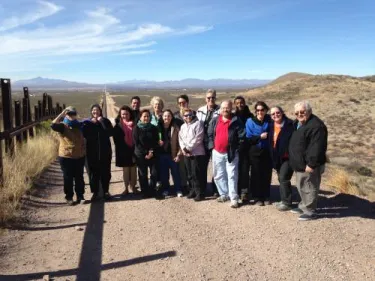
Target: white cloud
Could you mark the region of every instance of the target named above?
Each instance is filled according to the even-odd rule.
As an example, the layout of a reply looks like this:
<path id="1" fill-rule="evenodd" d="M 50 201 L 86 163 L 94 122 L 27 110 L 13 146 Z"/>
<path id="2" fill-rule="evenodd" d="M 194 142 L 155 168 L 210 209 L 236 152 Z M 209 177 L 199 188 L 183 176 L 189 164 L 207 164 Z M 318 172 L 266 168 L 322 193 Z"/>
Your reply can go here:
<path id="1" fill-rule="evenodd" d="M 153 53 L 156 51 L 154 50 L 136 50 L 134 51 L 128 51 L 120 53 L 118 54 L 121 55 L 131 56 L 134 55 L 141 55 Z"/>
<path id="2" fill-rule="evenodd" d="M 40 1 L 36 2 L 38 3 L 38 9 L 36 10 L 19 17 L 15 16 L 8 18 L 7 18 L 0 22 L 0 31 L 3 31 L 13 29 L 18 27 L 21 26 L 33 23 L 42 19 L 53 15 L 57 13 L 63 9 L 63 7 L 50 2 L 40 0 Z"/>

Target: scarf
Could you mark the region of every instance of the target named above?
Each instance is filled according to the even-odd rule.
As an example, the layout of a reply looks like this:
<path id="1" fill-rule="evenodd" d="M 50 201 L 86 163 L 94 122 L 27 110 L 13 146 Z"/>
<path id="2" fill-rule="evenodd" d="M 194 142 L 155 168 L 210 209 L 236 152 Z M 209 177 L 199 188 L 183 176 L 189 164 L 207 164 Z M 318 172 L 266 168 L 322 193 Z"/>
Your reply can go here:
<path id="1" fill-rule="evenodd" d="M 76 128 L 81 129 L 81 124 L 78 120 L 74 119 L 76 120 L 69 120 L 69 119 L 65 117 L 63 121 L 63 123 L 72 128 Z"/>
<path id="2" fill-rule="evenodd" d="M 132 122 L 134 121 L 129 121 L 121 120 L 121 123 L 122 129 L 124 133 L 124 140 L 127 145 L 131 147 L 133 146 L 132 132 L 134 123 Z"/>
<path id="3" fill-rule="evenodd" d="M 140 120 L 137 124 L 137 127 L 141 129 L 148 129 L 152 127 L 153 126 L 150 122 L 148 123 L 142 123 Z"/>

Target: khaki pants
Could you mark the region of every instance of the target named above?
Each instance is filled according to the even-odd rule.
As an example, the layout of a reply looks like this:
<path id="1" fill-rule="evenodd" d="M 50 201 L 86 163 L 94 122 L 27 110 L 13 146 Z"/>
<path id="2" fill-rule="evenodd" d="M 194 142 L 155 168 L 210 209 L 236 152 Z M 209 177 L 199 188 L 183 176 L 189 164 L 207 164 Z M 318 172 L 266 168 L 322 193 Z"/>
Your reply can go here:
<path id="1" fill-rule="evenodd" d="M 125 187 L 125 191 L 132 192 L 132 193 L 136 192 L 135 188 L 137 180 L 137 177 L 136 166 L 131 166 L 133 167 L 123 167 L 123 178 Z"/>
<path id="2" fill-rule="evenodd" d="M 300 201 L 299 208 L 306 214 L 311 215 L 316 212 L 319 191 L 321 182 L 321 176 L 325 169 L 325 164 L 314 169 L 313 173 L 301 172 L 296 172 L 296 180 L 297 188 L 301 198 L 301 203 Z"/>

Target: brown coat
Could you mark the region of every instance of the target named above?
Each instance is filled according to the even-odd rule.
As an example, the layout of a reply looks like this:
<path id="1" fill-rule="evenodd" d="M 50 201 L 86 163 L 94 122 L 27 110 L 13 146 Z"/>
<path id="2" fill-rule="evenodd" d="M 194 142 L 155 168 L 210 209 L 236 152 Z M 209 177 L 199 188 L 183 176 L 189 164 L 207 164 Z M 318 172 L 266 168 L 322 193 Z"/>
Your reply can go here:
<path id="1" fill-rule="evenodd" d="M 78 128 L 71 128 L 65 125 L 63 132 L 59 132 L 59 138 L 60 142 L 59 147 L 59 155 L 60 157 L 77 159 L 81 158 L 85 156 L 85 143 L 83 135 L 80 129 Z"/>
<path id="2" fill-rule="evenodd" d="M 175 123 L 171 128 L 171 152 L 172 158 L 174 158 L 178 155 L 176 154 L 182 154 L 180 149 L 179 142 L 179 128 Z"/>

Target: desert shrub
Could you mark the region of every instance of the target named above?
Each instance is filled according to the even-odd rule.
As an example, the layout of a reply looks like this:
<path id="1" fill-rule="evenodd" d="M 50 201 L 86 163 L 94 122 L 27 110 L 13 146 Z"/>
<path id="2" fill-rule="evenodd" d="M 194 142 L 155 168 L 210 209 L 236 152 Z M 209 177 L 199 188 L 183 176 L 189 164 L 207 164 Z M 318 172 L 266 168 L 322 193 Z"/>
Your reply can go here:
<path id="1" fill-rule="evenodd" d="M 349 101 L 355 103 L 355 104 L 359 104 L 362 103 L 358 100 L 354 98 L 350 98 Z"/>
<path id="2" fill-rule="evenodd" d="M 5 155 L 4 160 L 4 179 L 3 184 L 0 188 L 0 224 L 3 224 L 14 217 L 16 211 L 20 200 L 27 190 L 31 189 L 32 183 L 49 164 L 57 158 L 57 140 L 53 134 L 50 131 L 49 133 L 41 134 L 31 139 L 25 144 L 19 147 L 19 148 L 14 156 Z"/>
<path id="3" fill-rule="evenodd" d="M 357 169 L 357 173 L 363 176 L 371 177 L 372 175 L 372 170 L 366 167 L 363 166 Z"/>
<path id="4" fill-rule="evenodd" d="M 41 134 L 45 134 L 51 131 L 51 125 L 52 121 L 50 120 L 46 121 L 44 121 L 40 123 L 35 127 L 36 129 L 37 135 Z"/>
<path id="5" fill-rule="evenodd" d="M 326 185 L 332 188 L 341 193 L 349 194 L 353 195 L 357 195 L 361 194 L 356 184 L 351 181 L 348 172 L 342 169 L 336 168 L 334 168 L 330 170 L 329 169 L 327 178 Z"/>

